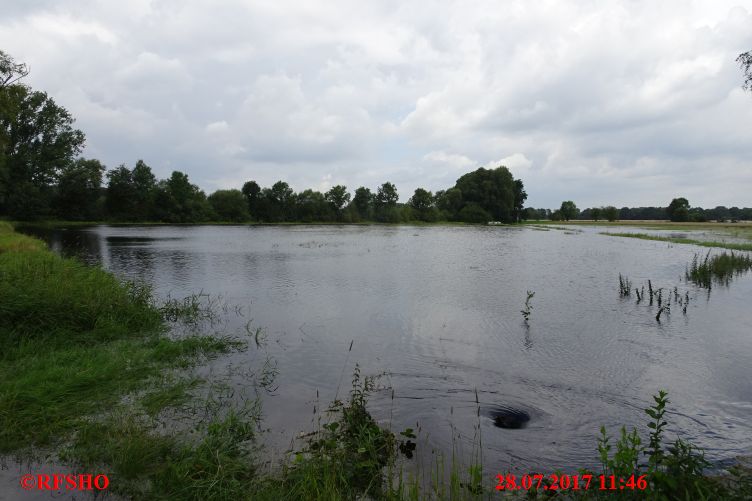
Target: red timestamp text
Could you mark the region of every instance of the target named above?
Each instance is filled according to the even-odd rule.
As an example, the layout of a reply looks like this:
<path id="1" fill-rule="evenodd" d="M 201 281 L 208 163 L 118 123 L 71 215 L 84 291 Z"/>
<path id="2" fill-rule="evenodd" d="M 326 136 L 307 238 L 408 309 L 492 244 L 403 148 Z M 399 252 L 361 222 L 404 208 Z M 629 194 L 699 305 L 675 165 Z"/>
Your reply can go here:
<path id="1" fill-rule="evenodd" d="M 612 475 L 577 474 L 573 475 L 565 474 L 526 474 L 519 476 L 510 473 L 505 475 L 501 474 L 496 475 L 497 484 L 495 488 L 499 491 L 535 490 L 552 491 L 571 491 L 595 489 L 603 491 L 644 490 L 648 487 L 647 475 L 623 477 Z"/>

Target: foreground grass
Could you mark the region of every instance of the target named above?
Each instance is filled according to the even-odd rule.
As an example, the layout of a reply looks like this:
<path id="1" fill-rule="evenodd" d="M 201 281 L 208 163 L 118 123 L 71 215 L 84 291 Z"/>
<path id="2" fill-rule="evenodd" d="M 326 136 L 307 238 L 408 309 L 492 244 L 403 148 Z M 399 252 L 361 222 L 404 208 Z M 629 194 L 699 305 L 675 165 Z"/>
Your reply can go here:
<path id="1" fill-rule="evenodd" d="M 651 235 L 642 233 L 601 232 L 602 235 L 631 238 L 656 241 L 661 241 L 682 244 L 688 244 L 706 247 L 719 248 L 723 248 L 733 250 L 752 251 L 752 243 L 735 243 L 719 241 L 708 241 L 677 237 Z"/>

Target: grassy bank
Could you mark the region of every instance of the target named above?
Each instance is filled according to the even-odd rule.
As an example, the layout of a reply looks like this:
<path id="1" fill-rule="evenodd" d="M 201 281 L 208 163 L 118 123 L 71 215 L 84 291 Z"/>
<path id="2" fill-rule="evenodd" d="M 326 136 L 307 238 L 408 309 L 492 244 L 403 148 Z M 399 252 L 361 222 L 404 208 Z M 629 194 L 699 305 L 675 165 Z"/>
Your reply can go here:
<path id="1" fill-rule="evenodd" d="M 647 240 L 668 242 L 680 244 L 690 244 L 704 247 L 721 248 L 733 250 L 752 251 L 752 243 L 739 243 L 719 241 L 706 241 L 687 238 L 651 235 L 642 233 L 601 232 L 602 235 L 631 238 Z"/>
<path id="2" fill-rule="evenodd" d="M 47 250 L 42 242 L 13 232 L 10 224 L 0 222 L 0 336 L 0 454 L 24 457 L 51 457 L 53 462 L 64 461 L 86 468 L 103 469 L 112 475 L 112 490 L 133 493 L 133 486 L 144 485 L 138 478 L 150 473 L 165 471 L 188 448 L 179 437 L 156 433 L 156 421 L 147 418 L 188 397 L 185 378 L 170 378 L 171 370 L 177 374 L 206 358 L 239 347 L 238 341 L 227 338 L 191 335 L 178 339 L 167 338 L 162 313 L 147 288 L 133 284 L 125 284 L 100 268 L 88 267 L 74 260 L 60 258 Z M 236 432 L 232 427 L 233 414 L 226 414 L 229 422 L 221 421 L 212 425 L 213 432 Z"/>

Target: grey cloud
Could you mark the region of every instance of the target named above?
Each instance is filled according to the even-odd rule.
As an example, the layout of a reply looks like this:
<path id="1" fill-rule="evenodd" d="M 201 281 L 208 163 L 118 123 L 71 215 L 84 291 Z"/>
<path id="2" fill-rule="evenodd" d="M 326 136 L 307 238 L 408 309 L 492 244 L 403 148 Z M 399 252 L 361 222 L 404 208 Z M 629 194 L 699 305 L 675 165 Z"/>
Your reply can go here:
<path id="1" fill-rule="evenodd" d="M 111 166 L 144 158 L 162 177 L 179 168 L 207 190 L 238 185 L 252 177 L 267 185 L 282 177 L 297 189 L 342 183 L 374 187 L 387 179 L 396 183 L 405 200 L 417 185 L 434 191 L 451 185 L 460 174 L 477 166 L 506 161 L 525 181 L 531 205 L 552 207 L 571 197 L 581 206 L 600 204 L 662 204 L 680 191 L 699 204 L 749 205 L 752 96 L 740 92 L 741 74 L 733 59 L 740 52 L 752 49 L 752 4 L 748 2 L 595 2 L 345 2 L 149 1 L 113 2 L 79 0 L 68 2 L 15 2 L 0 21 L 0 47 L 33 66 L 29 84 L 48 91 L 75 115 L 88 137 L 86 155 L 99 157 Z M 716 174 L 707 181 L 709 165 Z"/>

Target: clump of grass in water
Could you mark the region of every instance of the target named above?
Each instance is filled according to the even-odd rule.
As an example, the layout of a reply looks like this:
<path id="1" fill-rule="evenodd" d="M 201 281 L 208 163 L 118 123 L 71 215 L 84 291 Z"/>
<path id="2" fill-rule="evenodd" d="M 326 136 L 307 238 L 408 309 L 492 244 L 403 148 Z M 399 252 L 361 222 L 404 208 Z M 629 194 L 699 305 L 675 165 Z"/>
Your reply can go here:
<path id="1" fill-rule="evenodd" d="M 631 295 L 632 282 L 626 277 L 619 274 L 619 291 L 621 297 L 627 297 Z"/>
<path id="2" fill-rule="evenodd" d="M 652 307 L 655 300 L 657 304 L 658 309 L 654 319 L 660 323 L 661 318 L 664 314 L 669 315 L 671 311 L 671 304 L 677 305 L 682 308 L 682 313 L 686 315 L 690 299 L 689 293 L 687 290 L 684 295 L 680 294 L 679 290 L 677 286 L 673 286 L 673 294 L 671 289 L 667 289 L 667 296 L 664 303 L 663 288 L 654 289 L 652 281 L 648 280 L 648 287 L 647 294 L 649 298 L 649 303 Z M 619 274 L 619 291 L 621 297 L 630 296 L 632 289 L 632 282 L 626 277 Z M 636 296 L 636 304 L 640 304 L 645 299 L 646 295 L 644 284 L 641 288 L 634 287 L 634 291 Z"/>
<path id="3" fill-rule="evenodd" d="M 744 273 L 752 269 L 752 257 L 746 254 L 736 253 L 732 251 L 729 253 L 725 252 L 711 256 L 709 251 L 702 260 L 699 255 L 695 254 L 691 263 L 687 268 L 685 275 L 687 280 L 691 281 L 707 289 L 711 289 L 714 283 L 728 285 L 733 277 Z"/>

